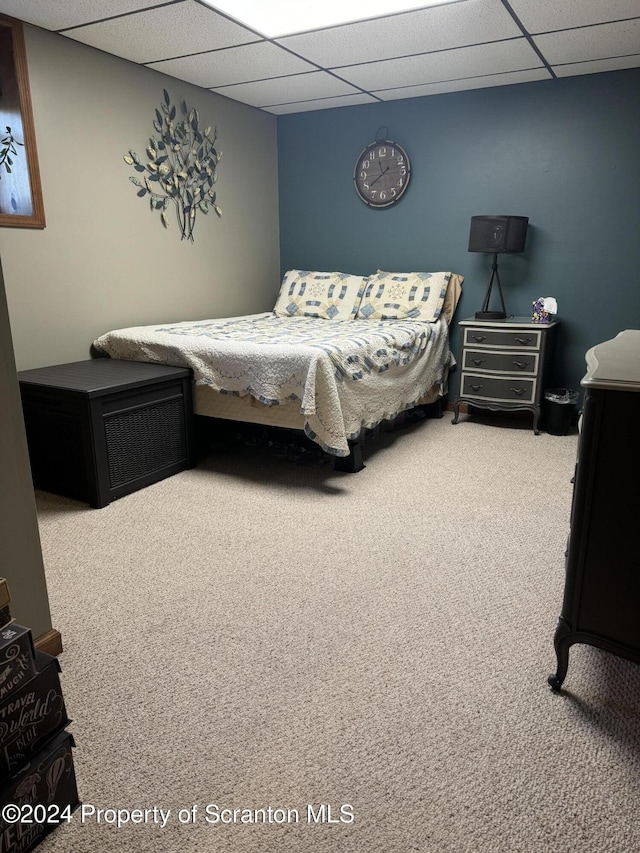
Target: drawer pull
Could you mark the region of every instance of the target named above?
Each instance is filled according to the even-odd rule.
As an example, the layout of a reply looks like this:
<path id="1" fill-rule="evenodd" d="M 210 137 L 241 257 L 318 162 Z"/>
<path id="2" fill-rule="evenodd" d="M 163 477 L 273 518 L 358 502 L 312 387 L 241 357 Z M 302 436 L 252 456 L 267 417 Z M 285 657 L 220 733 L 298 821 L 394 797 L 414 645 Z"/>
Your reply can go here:
<path id="1" fill-rule="evenodd" d="M 471 384 L 471 386 L 472 390 L 476 392 L 480 391 L 483 387 L 483 385 L 482 384 L 476 385 Z"/>
<path id="2" fill-rule="evenodd" d="M 528 345 L 533 339 L 533 338 L 529 336 L 525 338 L 519 337 L 515 337 L 516 342 L 522 345 Z"/>
<path id="3" fill-rule="evenodd" d="M 513 364 L 520 369 L 524 370 L 525 369 L 529 367 L 529 362 L 523 362 L 513 361 Z"/>
<path id="4" fill-rule="evenodd" d="M 524 394 L 526 389 L 524 389 L 510 388 L 511 392 L 519 396 L 523 394 Z"/>
<path id="5" fill-rule="evenodd" d="M 472 361 L 474 365 L 479 366 L 483 364 L 485 360 L 486 359 L 479 359 L 473 358 Z"/>
<path id="6" fill-rule="evenodd" d="M 480 335 L 474 334 L 472 336 L 475 341 L 480 343 L 486 340 L 487 335 Z"/>

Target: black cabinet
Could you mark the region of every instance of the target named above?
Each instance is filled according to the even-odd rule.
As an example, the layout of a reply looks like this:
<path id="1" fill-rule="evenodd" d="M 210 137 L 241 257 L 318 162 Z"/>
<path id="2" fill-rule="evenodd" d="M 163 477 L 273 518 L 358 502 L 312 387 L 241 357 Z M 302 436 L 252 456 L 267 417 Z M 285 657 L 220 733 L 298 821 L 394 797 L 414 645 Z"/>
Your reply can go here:
<path id="1" fill-rule="evenodd" d="M 88 501 L 93 507 L 104 507 L 112 500 L 194 465 L 191 371 L 185 368 L 101 358 L 23 371 L 18 374 L 34 485 L 44 490 Z"/>
<path id="2" fill-rule="evenodd" d="M 588 351 L 586 358 L 588 371 L 582 382 L 585 392 L 570 521 L 570 533 L 567 553 L 564 599 L 554 642 L 557 658 L 557 671 L 547 679 L 553 689 L 559 690 L 567 673 L 570 646 L 576 643 L 586 643 L 640 663 L 640 541 L 637 494 L 640 470 L 637 436 L 640 419 L 640 330 L 628 330 Z"/>

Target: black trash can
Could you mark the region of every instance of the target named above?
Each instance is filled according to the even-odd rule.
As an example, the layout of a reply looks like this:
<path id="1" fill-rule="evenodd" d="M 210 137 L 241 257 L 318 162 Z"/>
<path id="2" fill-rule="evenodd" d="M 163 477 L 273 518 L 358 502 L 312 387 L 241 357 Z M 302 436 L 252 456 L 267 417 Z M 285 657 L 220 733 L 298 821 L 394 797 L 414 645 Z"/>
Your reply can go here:
<path id="1" fill-rule="evenodd" d="M 566 435 L 573 424 L 576 412 L 576 403 L 579 395 L 577 391 L 565 388 L 555 388 L 544 391 L 545 426 L 547 433 L 554 435 Z"/>

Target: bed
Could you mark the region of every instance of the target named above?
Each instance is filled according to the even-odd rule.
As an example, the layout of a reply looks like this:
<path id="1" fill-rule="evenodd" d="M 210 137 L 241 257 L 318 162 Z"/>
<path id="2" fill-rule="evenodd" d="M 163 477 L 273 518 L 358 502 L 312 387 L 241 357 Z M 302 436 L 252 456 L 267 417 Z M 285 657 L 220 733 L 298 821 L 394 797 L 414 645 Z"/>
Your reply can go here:
<path id="1" fill-rule="evenodd" d="M 448 372 L 455 361 L 449 345 L 449 325 L 461 293 L 462 277 L 448 272 L 395 273 L 379 271 L 368 278 L 337 272 L 290 270 L 284 276 L 274 311 L 244 316 L 134 327 L 107 332 L 92 343 L 99 356 L 191 368 L 194 379 L 194 409 L 195 415 L 305 430 L 306 436 L 336 458 L 336 467 L 351 471 L 363 468 L 359 444 L 362 433 L 419 405 L 435 403 L 447 392 Z"/>

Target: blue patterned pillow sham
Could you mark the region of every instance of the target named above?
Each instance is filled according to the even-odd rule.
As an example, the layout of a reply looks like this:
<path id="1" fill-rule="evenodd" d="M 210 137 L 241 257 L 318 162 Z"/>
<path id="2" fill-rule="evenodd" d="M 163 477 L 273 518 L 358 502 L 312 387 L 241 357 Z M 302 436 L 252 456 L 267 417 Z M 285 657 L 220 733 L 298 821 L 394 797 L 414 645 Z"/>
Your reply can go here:
<path id="1" fill-rule="evenodd" d="M 274 309 L 275 315 L 283 317 L 315 317 L 331 320 L 350 320 L 355 319 L 367 279 L 363 277 L 339 272 L 328 272 L 297 270 L 286 271 Z"/>
<path id="2" fill-rule="evenodd" d="M 389 319 L 406 320 L 416 320 L 424 322 L 436 322 L 440 317 L 452 272 L 419 272 L 403 273 L 379 272 L 368 279 L 357 314 L 358 319 L 370 319 L 385 320 Z"/>

